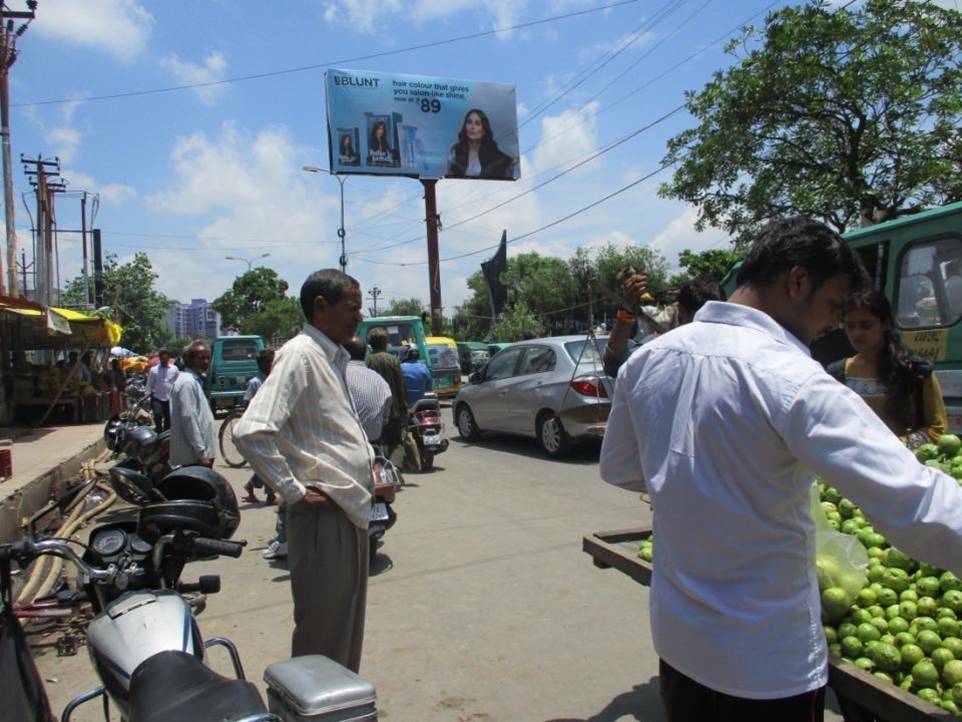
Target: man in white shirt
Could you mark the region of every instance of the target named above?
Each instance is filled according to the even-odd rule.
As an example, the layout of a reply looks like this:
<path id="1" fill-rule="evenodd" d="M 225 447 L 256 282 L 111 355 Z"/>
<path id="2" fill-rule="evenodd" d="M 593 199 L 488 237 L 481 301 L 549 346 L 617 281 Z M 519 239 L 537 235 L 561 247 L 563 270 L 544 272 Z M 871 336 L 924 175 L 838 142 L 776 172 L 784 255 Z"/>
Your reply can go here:
<path id="1" fill-rule="evenodd" d="M 814 526 L 809 509 L 809 491 L 814 470 L 858 505 L 888 539 L 911 556 L 962 573 L 962 490 L 952 478 L 920 464 L 858 396 L 831 378 L 810 356 L 807 343 L 835 324 L 846 297 L 865 274 L 853 252 L 828 228 L 803 217 L 769 223 L 752 246 L 738 275 L 738 287 L 727 303 L 707 302 L 691 323 L 666 334 L 635 352 L 620 370 L 602 453 L 600 473 L 608 483 L 651 494 L 656 545 L 650 603 L 652 636 L 659 658 L 662 696 L 669 721 L 770 719 L 782 722 L 822 719 L 827 671 L 827 649 L 820 616 L 820 597 L 814 570 Z"/>
<path id="2" fill-rule="evenodd" d="M 391 388 L 380 374 L 366 366 L 365 362 L 367 346 L 359 336 L 355 336 L 344 343 L 344 347 L 351 357 L 346 369 L 346 380 L 351 397 L 360 420 L 368 439 L 372 444 L 380 440 L 391 411 L 392 397 Z"/>
<path id="3" fill-rule="evenodd" d="M 175 466 L 194 465 L 213 466 L 215 441 L 214 418 L 205 390 L 204 375 L 210 366 L 211 350 L 204 341 L 194 341 L 184 350 L 183 357 L 186 369 L 177 376 L 170 393 L 171 405 L 171 434 L 170 463 Z"/>
<path id="4" fill-rule="evenodd" d="M 301 287 L 300 300 L 307 321 L 301 333 L 277 351 L 271 372 L 235 428 L 235 443 L 260 477 L 279 494 L 287 505 L 288 557 L 294 607 L 293 656 L 321 653 L 355 671 L 359 669 L 363 638 L 368 572 L 368 525 L 373 487 L 373 454 L 349 394 L 344 372 L 350 357 L 340 345 L 352 337 L 361 318 L 362 296 L 358 281 L 337 270 L 329 269 L 312 273 Z"/>
<path id="5" fill-rule="evenodd" d="M 171 391 L 179 374 L 177 367 L 171 363 L 171 354 L 165 350 L 161 350 L 158 355 L 159 359 L 158 364 L 150 368 L 147 379 L 146 391 L 150 398 L 155 426 L 158 433 L 171 427 L 171 420 L 170 401 Z"/>

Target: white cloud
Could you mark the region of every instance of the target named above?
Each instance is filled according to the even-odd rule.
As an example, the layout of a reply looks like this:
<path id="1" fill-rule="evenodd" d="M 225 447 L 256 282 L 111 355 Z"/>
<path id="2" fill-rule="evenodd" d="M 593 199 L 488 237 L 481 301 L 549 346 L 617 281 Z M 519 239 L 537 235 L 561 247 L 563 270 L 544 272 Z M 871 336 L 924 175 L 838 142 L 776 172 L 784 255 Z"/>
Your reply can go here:
<path id="1" fill-rule="evenodd" d="M 627 33 L 614 40 L 596 43 L 582 48 L 578 53 L 578 62 L 582 64 L 599 61 L 609 53 L 619 52 L 619 55 L 626 55 L 646 48 L 656 35 L 650 31 L 641 33 L 637 38 L 635 33 Z"/>
<path id="2" fill-rule="evenodd" d="M 48 151 L 65 163 L 72 163 L 76 158 L 79 152 L 84 133 L 75 126 L 74 119 L 75 112 L 79 105 L 78 101 L 69 101 L 52 110 L 29 106 L 25 110 L 25 114 L 41 133 Z"/>
<path id="3" fill-rule="evenodd" d="M 102 50 L 128 62 L 146 49 L 154 17 L 136 0 L 85 0 L 81 3 L 74 0 L 44 0 L 39 6 L 36 19 L 31 26 L 32 31 L 56 40 Z"/>
<path id="4" fill-rule="evenodd" d="M 409 3 L 398 0 L 325 0 L 324 17 L 327 22 L 347 26 L 365 33 L 386 33 L 389 29 L 386 24 L 395 20 L 395 16 L 403 13 L 404 18 L 418 24 L 447 19 L 466 12 L 474 12 L 490 20 L 490 28 L 504 28 L 518 24 L 522 19 L 522 12 L 532 7 L 540 17 L 544 10 L 542 3 L 533 3 L 528 0 L 415 0 Z M 552 3 L 554 12 L 562 12 L 569 7 L 579 7 L 585 5 L 585 0 L 577 0 L 573 3 Z M 512 33 L 504 33 L 499 36 L 504 40 Z"/>
<path id="5" fill-rule="evenodd" d="M 102 206 L 106 207 L 123 205 L 137 197 L 137 191 L 129 185 L 118 183 L 101 184 L 93 177 L 82 171 L 68 168 L 64 168 L 61 176 L 68 181 L 70 190 L 77 190 L 100 194 Z"/>
<path id="6" fill-rule="evenodd" d="M 566 110 L 557 115 L 543 117 L 541 121 L 542 130 L 540 143 L 534 150 L 532 158 L 532 172 L 536 174 L 557 166 L 569 163 L 585 157 L 597 146 L 597 111 L 600 103 L 592 101 L 582 108 Z"/>
<path id="7" fill-rule="evenodd" d="M 200 64 L 183 60 L 176 54 L 172 54 L 160 60 L 161 66 L 170 71 L 176 82 L 182 85 L 207 83 L 223 79 L 227 68 L 227 62 L 222 53 L 215 51 L 208 54 Z M 224 88 L 223 84 L 203 87 L 194 88 L 195 92 L 204 103 L 212 104 Z"/>
<path id="8" fill-rule="evenodd" d="M 681 215 L 669 222 L 665 228 L 654 237 L 650 245 L 662 253 L 674 271 L 679 270 L 678 257 L 683 250 L 688 249 L 694 252 L 698 252 L 712 248 L 726 248 L 729 236 L 721 229 L 709 228 L 702 232 L 698 232 L 694 227 L 697 216 L 697 211 L 693 206 L 689 206 Z"/>

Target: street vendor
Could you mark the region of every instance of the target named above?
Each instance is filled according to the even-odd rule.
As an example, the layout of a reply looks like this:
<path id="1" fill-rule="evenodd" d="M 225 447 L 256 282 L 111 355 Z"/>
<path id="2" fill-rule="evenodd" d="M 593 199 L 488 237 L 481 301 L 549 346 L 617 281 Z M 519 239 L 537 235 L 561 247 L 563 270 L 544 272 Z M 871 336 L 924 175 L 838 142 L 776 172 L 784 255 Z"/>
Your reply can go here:
<path id="1" fill-rule="evenodd" d="M 635 491 L 647 489 L 653 504 L 653 538 L 657 540 L 650 603 L 652 636 L 660 661 L 661 693 L 669 722 L 756 719 L 808 722 L 823 719 L 828 657 L 814 566 L 815 529 L 808 500 L 814 471 L 858 505 L 888 539 L 909 555 L 957 573 L 962 572 L 962 490 L 953 478 L 920 463 L 858 395 L 829 376 L 811 357 L 807 346 L 816 335 L 835 324 L 848 295 L 860 287 L 865 274 L 856 255 L 832 229 L 805 217 L 770 222 L 760 233 L 745 258 L 729 303 L 710 301 L 695 315 L 694 322 L 652 341 L 633 354 L 620 370 L 601 456 L 600 476 L 610 483 Z"/>

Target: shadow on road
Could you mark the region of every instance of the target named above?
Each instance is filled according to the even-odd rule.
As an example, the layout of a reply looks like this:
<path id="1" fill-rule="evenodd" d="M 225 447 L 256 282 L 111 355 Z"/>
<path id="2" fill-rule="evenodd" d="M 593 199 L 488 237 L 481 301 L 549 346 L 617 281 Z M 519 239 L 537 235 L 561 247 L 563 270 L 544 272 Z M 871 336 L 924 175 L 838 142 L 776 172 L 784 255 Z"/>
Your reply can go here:
<path id="1" fill-rule="evenodd" d="M 540 448 L 537 440 L 529 438 L 491 432 L 486 432 L 475 442 L 469 442 L 457 437 L 451 440 L 451 444 L 463 448 L 468 448 L 472 447 L 514 454 L 543 461 L 547 463 L 554 463 L 570 465 L 594 465 L 599 462 L 600 442 L 588 441 L 575 445 L 568 457 L 561 459 L 553 459 L 546 455 Z"/>
<path id="2" fill-rule="evenodd" d="M 374 560 L 370 565 L 369 570 L 369 576 L 377 576 L 390 570 L 395 566 L 390 556 L 382 552 L 378 552 L 378 553 Z"/>
<path id="3" fill-rule="evenodd" d="M 634 686 L 632 690 L 618 695 L 601 710 L 597 714 L 584 718 L 553 718 L 544 722 L 614 722 L 627 719 L 648 722 L 662 722 L 665 718 L 659 691 L 659 681 L 657 677 L 652 677 L 647 683 Z"/>

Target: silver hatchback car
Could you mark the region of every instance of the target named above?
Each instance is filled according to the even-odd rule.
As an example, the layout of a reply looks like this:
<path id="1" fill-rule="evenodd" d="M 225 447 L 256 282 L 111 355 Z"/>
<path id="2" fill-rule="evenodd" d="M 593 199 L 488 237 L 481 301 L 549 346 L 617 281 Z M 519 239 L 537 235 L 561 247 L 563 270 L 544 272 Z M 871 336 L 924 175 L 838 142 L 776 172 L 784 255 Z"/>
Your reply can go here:
<path id="1" fill-rule="evenodd" d="M 551 457 L 561 457 L 567 454 L 574 440 L 604 437 L 614 382 L 604 374 L 601 356 L 597 346 L 582 335 L 552 337 L 515 343 L 499 352 L 460 389 L 452 404 L 455 423 L 462 438 L 474 441 L 482 431 L 504 432 L 537 438 L 543 450 Z"/>

